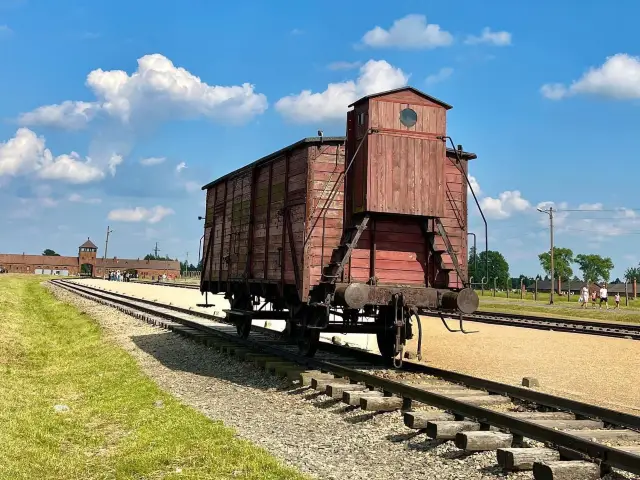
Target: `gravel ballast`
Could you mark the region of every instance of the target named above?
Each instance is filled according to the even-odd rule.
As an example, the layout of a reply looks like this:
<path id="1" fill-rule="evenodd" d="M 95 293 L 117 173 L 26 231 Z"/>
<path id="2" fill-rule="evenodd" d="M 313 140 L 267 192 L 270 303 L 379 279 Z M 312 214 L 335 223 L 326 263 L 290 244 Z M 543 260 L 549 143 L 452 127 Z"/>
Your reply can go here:
<path id="1" fill-rule="evenodd" d="M 437 318 L 422 317 L 423 333 L 423 362 L 436 367 L 518 386 L 524 377 L 533 377 L 539 380 L 540 385 L 537 390 L 639 415 L 640 411 L 640 384 L 637 373 L 640 369 L 640 342 L 632 340 L 503 326 L 466 322 L 466 329 L 479 331 L 469 335 L 448 332 Z M 182 288 L 107 281 L 92 279 L 78 282 L 86 285 L 110 289 L 115 292 L 173 304 L 188 308 L 204 301 L 199 291 Z M 215 309 L 202 309 L 209 314 L 228 307 L 228 302 L 218 295 L 209 295 L 209 302 L 217 304 Z M 407 344 L 407 351 L 415 352 L 417 343 L 415 339 Z M 451 326 L 457 328 L 457 322 L 450 320 Z"/>
<path id="2" fill-rule="evenodd" d="M 289 390 L 284 382 L 246 363 L 216 352 L 202 345 L 135 319 L 116 310 L 82 298 L 56 287 L 50 287 L 60 300 L 73 304 L 100 323 L 108 340 L 114 341 L 136 358 L 143 371 L 163 388 L 213 420 L 219 420 L 236 429 L 239 435 L 266 449 L 280 459 L 317 478 L 328 479 L 365 479 L 369 480 L 394 478 L 413 479 L 458 479 L 533 478 L 529 472 L 505 475 L 497 469 L 494 451 L 469 456 L 449 442 L 441 444 L 404 427 L 400 413 L 370 414 L 357 409 L 351 411 L 343 404 L 310 391 Z"/>

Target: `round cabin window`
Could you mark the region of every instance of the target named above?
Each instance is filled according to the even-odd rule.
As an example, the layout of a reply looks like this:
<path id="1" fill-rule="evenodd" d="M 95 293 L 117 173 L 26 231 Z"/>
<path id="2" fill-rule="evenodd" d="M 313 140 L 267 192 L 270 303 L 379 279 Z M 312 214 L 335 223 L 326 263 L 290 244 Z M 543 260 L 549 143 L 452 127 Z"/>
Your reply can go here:
<path id="1" fill-rule="evenodd" d="M 413 109 L 409 108 L 404 108 L 400 113 L 400 120 L 401 124 L 408 128 L 413 127 L 417 122 L 417 113 Z"/>

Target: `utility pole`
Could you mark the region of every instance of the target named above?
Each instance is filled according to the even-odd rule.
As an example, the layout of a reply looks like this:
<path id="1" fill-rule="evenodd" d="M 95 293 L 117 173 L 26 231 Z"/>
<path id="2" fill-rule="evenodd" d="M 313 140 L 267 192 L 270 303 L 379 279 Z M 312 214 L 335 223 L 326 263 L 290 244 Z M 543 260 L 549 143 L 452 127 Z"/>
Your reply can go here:
<path id="1" fill-rule="evenodd" d="M 158 247 L 158 242 L 156 241 L 154 250 L 154 254 L 157 260 L 158 256 L 158 252 L 160 251 Z"/>
<path id="2" fill-rule="evenodd" d="M 549 215 L 550 223 L 550 273 L 551 279 L 550 300 L 550 304 L 554 304 L 554 292 L 555 288 L 554 279 L 554 239 L 553 216 L 553 209 L 551 206 L 548 210 L 544 210 L 539 208 L 537 210 L 542 213 L 545 213 Z"/>
<path id="3" fill-rule="evenodd" d="M 107 227 L 106 236 L 105 249 L 104 251 L 103 260 L 106 260 L 107 256 L 108 247 L 109 235 L 114 231 L 110 230 L 109 226 Z"/>
<path id="4" fill-rule="evenodd" d="M 185 277 L 187 276 L 188 272 L 188 268 L 189 264 L 188 260 L 189 252 L 186 252 L 186 256 L 185 273 Z"/>

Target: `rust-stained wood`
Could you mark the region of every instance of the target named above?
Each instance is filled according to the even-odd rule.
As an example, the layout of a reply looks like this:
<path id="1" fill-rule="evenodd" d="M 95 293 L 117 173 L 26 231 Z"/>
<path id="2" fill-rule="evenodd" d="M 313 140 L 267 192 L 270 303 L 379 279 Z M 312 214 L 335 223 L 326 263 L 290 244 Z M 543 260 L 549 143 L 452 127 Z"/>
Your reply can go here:
<path id="1" fill-rule="evenodd" d="M 370 98 L 358 104 L 347 116 L 347 138 L 345 144 L 316 142 L 279 152 L 249 169 L 245 168 L 212 184 L 206 198 L 205 242 L 213 252 L 207 276 L 213 281 L 240 280 L 244 273 L 248 281 L 284 287 L 299 292 L 300 300 L 306 301 L 311 288 L 320 281 L 323 266 L 329 263 L 335 248 L 339 245 L 345 227 L 353 224 L 353 215 L 365 211 L 402 215 L 397 217 L 375 216 L 361 237 L 343 273 L 347 280 L 367 282 L 374 276 L 379 283 L 458 288 L 462 286 L 453 269 L 453 262 L 449 253 L 436 253 L 446 250 L 442 239 L 435 234 L 428 217 L 440 217 L 464 275 L 467 270 L 467 186 L 464 174 L 467 170 L 467 158 L 458 164 L 455 156 L 437 136 L 446 134 L 446 111 L 444 107 L 410 91 L 398 91 L 391 94 Z M 399 123 L 400 111 L 408 106 L 418 113 L 418 123 L 408 128 Z M 344 170 L 369 127 L 379 130 L 366 138 L 346 175 Z M 421 230 L 420 223 L 427 221 L 426 233 Z"/>
<path id="2" fill-rule="evenodd" d="M 284 184 L 283 206 L 280 211 L 283 223 L 283 228 L 286 228 L 286 225 L 288 217 L 285 207 L 287 199 L 289 180 L 288 172 L 289 172 L 290 155 L 288 153 L 285 157 Z M 283 257 L 281 263 L 281 289 L 285 288 L 284 287 L 285 282 L 286 254 L 285 256 L 286 248 L 286 237 L 283 230 L 282 235 L 281 244 L 281 254 Z"/>
<path id="3" fill-rule="evenodd" d="M 228 199 L 228 188 L 229 180 L 224 182 L 224 195 L 225 201 L 224 208 L 222 214 L 222 224 L 221 241 L 219 253 L 219 261 L 218 282 L 222 282 L 222 271 L 224 250 L 225 238 L 226 222 Z"/>

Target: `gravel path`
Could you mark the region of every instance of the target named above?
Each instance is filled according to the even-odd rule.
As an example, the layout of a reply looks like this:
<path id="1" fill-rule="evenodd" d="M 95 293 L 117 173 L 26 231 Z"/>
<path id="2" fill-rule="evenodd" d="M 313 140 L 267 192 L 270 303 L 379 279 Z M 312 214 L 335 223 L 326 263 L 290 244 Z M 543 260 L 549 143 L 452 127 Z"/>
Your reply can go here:
<path id="1" fill-rule="evenodd" d="M 292 391 L 280 380 L 234 358 L 219 354 L 206 347 L 137 320 L 114 309 L 97 304 L 55 287 L 50 287 L 59 299 L 75 305 L 100 323 L 107 338 L 117 343 L 135 357 L 144 372 L 166 390 L 214 420 L 220 420 L 237 431 L 239 435 L 266 449 L 283 461 L 319 479 L 349 479 L 386 480 L 390 478 L 415 479 L 469 480 L 506 478 L 515 479 L 533 479 L 529 472 L 504 475 L 497 470 L 493 452 L 468 456 L 454 447 L 451 442 L 441 444 L 404 427 L 400 413 L 364 414 L 358 409 L 350 411 L 343 404 L 308 391 Z"/>

